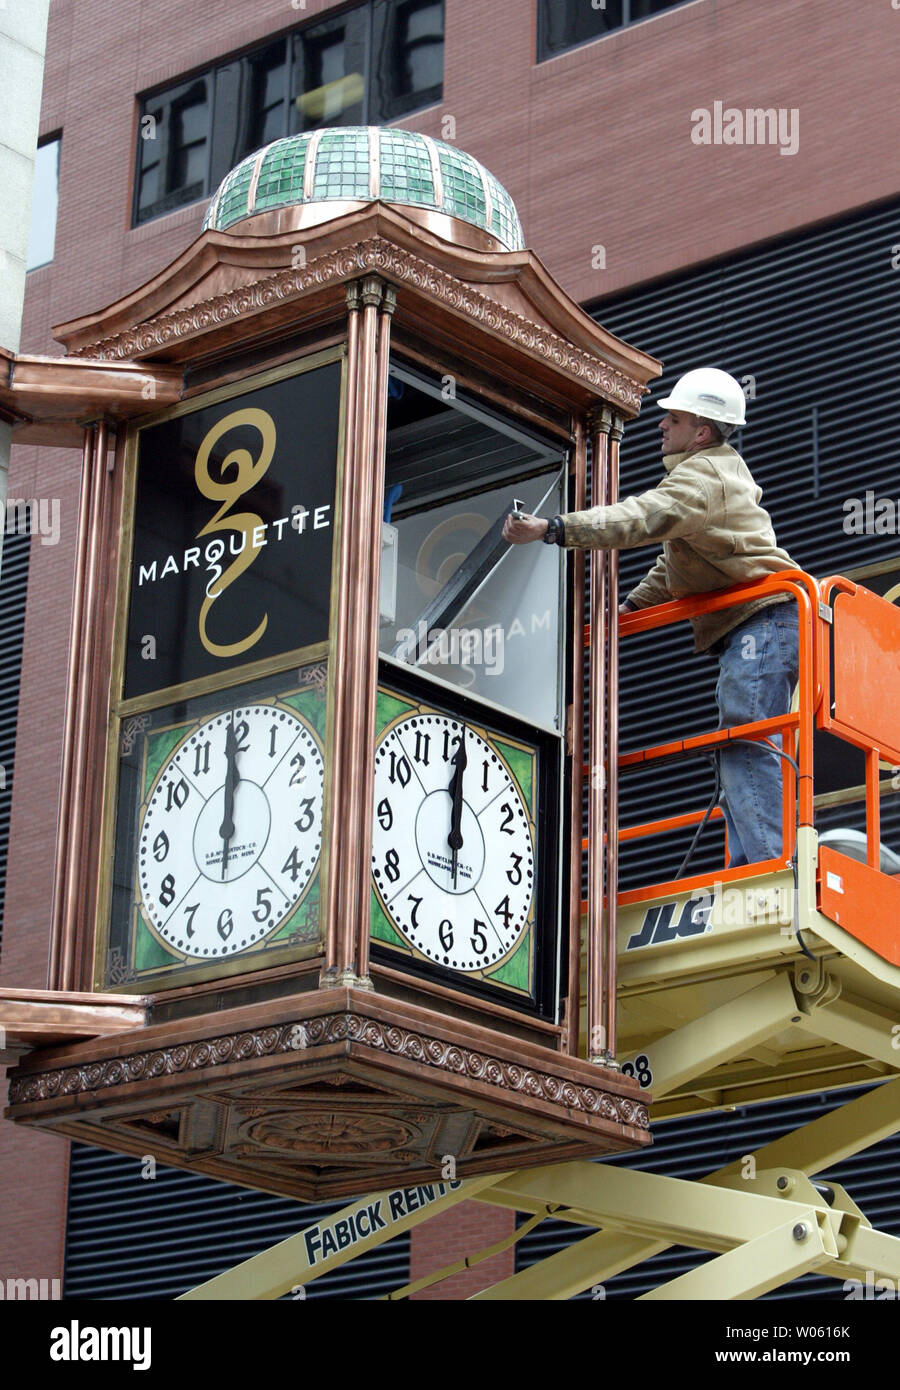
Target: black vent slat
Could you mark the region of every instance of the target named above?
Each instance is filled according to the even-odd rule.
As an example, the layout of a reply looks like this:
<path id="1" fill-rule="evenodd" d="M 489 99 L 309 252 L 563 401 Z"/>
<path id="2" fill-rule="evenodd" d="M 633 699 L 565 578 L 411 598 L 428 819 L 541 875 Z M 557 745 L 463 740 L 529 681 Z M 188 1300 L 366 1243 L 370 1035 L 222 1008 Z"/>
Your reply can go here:
<path id="1" fill-rule="evenodd" d="M 274 1245 L 347 1204 L 343 1201 L 306 1207 L 292 1200 L 241 1188 L 203 1176 L 157 1165 L 155 1178 L 142 1178 L 142 1160 L 73 1144 L 71 1158 L 63 1298 L 147 1298 L 170 1299 Z M 409 1282 L 409 1234 L 400 1235 L 308 1285 L 306 1298 L 373 1298 Z"/>

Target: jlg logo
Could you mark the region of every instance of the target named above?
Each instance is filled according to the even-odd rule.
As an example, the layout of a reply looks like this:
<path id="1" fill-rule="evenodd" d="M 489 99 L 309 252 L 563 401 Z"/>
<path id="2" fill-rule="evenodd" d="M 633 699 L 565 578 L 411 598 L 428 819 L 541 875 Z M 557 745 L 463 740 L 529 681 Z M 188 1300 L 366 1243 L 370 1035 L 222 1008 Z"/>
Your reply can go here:
<path id="1" fill-rule="evenodd" d="M 715 900 L 714 894 L 698 894 L 684 901 L 679 918 L 674 920 L 676 912 L 679 906 L 678 902 L 669 902 L 657 905 L 648 909 L 639 931 L 631 936 L 626 945 L 626 951 L 654 944 L 661 944 L 680 938 L 692 937 L 712 930 L 711 916 Z"/>

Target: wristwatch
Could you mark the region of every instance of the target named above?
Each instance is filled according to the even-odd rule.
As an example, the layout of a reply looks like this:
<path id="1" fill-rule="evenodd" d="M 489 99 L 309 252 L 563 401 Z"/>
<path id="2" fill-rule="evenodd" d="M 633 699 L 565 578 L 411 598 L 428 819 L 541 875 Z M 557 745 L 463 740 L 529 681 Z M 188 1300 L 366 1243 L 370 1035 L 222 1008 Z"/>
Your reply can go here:
<path id="1" fill-rule="evenodd" d="M 542 539 L 545 544 L 556 544 L 563 547 L 565 540 L 564 522 L 560 515 L 556 515 L 553 519 L 549 521 L 547 530 Z"/>

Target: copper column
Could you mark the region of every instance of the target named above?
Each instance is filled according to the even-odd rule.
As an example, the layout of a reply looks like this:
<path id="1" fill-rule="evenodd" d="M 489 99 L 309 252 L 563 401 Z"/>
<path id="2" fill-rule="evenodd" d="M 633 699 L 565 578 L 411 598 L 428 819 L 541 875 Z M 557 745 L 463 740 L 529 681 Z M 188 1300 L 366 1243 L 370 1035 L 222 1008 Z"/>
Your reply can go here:
<path id="1" fill-rule="evenodd" d="M 371 825 L 371 792 L 373 780 L 381 526 L 384 484 L 384 452 L 389 316 L 379 314 L 385 287 L 377 276 L 369 276 L 348 288 L 350 327 L 348 342 L 349 393 L 341 506 L 338 607 L 334 656 L 336 668 L 332 792 L 328 831 L 329 847 L 325 962 L 321 984 L 367 984 Z"/>
<path id="2" fill-rule="evenodd" d="M 351 512 L 349 491 L 355 472 L 357 368 L 359 348 L 359 281 L 347 285 L 346 298 L 348 314 L 347 380 L 345 410 L 344 447 L 341 472 L 340 530 L 333 560 L 338 568 L 336 635 L 331 657 L 337 679 L 329 683 L 338 706 L 346 664 L 345 649 L 350 609 L 350 576 Z M 332 735 L 331 801 L 327 813 L 327 832 L 324 838 L 326 859 L 324 864 L 326 916 L 322 986 L 333 984 L 338 970 L 340 957 L 338 900 L 339 868 L 337 836 L 341 821 L 340 788 L 339 773 L 344 761 L 345 730 L 343 721 L 336 710 Z"/>
<path id="3" fill-rule="evenodd" d="M 90 684 L 100 623 L 98 609 L 102 596 L 100 581 L 102 512 L 106 485 L 105 461 L 108 442 L 108 425 L 102 420 L 87 434 L 84 451 L 85 472 L 82 482 L 66 719 L 56 883 L 54 889 L 55 932 L 50 954 L 53 987 L 68 991 L 79 988 L 76 951 L 79 919 L 85 917 L 89 897 L 86 860 L 89 848 L 91 766 L 89 755 L 91 720 Z"/>
<path id="4" fill-rule="evenodd" d="M 54 880 L 48 982 L 49 989 L 65 988 L 63 958 L 68 962 L 70 953 L 65 940 L 64 918 L 68 883 L 68 850 L 71 837 L 73 807 L 71 799 L 78 698 L 79 673 L 82 669 L 83 609 L 91 510 L 90 503 L 91 484 L 96 471 L 94 451 L 95 425 L 87 425 L 84 432 L 70 643 L 67 676 L 55 876 Z"/>
<path id="5" fill-rule="evenodd" d="M 606 704 L 607 720 L 607 815 L 606 882 L 607 899 L 604 978 L 604 1015 L 607 1060 L 614 1063 L 617 1049 L 617 949 L 618 839 L 619 649 L 618 583 L 619 555 L 617 550 L 608 551 L 607 619 L 608 647 Z M 622 418 L 614 415 L 611 424 L 608 454 L 607 501 L 611 504 L 618 500 L 619 478 L 619 451 L 623 430 Z"/>
<path id="6" fill-rule="evenodd" d="M 572 1055 L 578 1055 L 580 1012 L 581 890 L 582 855 L 580 851 L 582 832 L 584 736 L 584 680 L 585 670 L 583 636 L 585 612 L 585 551 L 574 548 L 572 554 L 572 633 L 571 701 L 567 715 L 567 746 L 572 772 L 569 836 L 570 848 L 568 922 L 569 938 L 568 987 L 564 1020 L 566 1050 Z M 586 430 L 584 421 L 579 416 L 575 425 L 573 510 L 583 510 L 586 505 Z"/>
<path id="7" fill-rule="evenodd" d="M 604 1005 L 604 843 L 607 771 L 606 740 L 606 698 L 607 694 L 606 633 L 609 552 L 600 549 L 591 551 L 589 613 L 590 632 L 589 693 L 590 697 L 589 726 L 590 775 L 588 829 L 588 884 L 587 1057 L 591 1062 L 606 1063 L 609 1054 L 607 1030 L 608 1010 Z M 592 506 L 607 506 L 609 438 L 612 421 L 611 411 L 604 407 L 595 412 L 591 420 L 592 440 Z"/>

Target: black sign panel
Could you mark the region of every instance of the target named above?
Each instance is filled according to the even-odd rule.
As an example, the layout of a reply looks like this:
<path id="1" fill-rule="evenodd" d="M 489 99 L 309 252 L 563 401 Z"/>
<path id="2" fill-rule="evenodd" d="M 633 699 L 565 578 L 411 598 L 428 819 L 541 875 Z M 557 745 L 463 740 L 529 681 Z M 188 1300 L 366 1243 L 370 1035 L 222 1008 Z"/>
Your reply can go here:
<path id="1" fill-rule="evenodd" d="M 341 365 L 336 361 L 147 428 L 140 432 L 124 697 L 134 697 L 325 640 L 328 634 L 340 401 Z"/>

